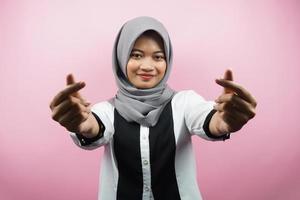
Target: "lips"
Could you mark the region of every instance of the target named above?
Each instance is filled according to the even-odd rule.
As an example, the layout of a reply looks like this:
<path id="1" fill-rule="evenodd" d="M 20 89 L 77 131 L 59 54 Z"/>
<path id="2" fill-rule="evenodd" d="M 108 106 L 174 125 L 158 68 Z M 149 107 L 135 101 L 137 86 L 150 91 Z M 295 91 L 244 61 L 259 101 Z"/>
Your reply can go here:
<path id="1" fill-rule="evenodd" d="M 138 76 L 140 76 L 142 80 L 149 80 L 155 76 L 151 74 L 138 74 Z"/>

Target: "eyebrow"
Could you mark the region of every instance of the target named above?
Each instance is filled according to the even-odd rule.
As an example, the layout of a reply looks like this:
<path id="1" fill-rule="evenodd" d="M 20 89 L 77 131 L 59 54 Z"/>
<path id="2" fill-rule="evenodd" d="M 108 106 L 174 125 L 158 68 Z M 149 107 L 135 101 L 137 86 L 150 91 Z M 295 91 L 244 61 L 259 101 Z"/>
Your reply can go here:
<path id="1" fill-rule="evenodd" d="M 142 53 L 143 53 L 143 51 L 139 49 L 133 48 L 132 51 L 138 51 Z M 154 53 L 163 53 L 164 55 L 164 51 L 161 50 L 153 52 Z"/>

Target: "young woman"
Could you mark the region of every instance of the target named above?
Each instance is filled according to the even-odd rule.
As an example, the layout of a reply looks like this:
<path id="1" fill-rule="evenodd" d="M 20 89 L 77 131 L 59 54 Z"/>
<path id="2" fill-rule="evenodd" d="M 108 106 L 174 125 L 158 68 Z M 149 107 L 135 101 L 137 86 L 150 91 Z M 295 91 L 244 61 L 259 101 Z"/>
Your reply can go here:
<path id="1" fill-rule="evenodd" d="M 194 200 L 202 199 L 198 189 L 195 162 L 192 148 L 191 135 L 197 135 L 208 140 L 224 140 L 229 138 L 229 134 L 238 130 L 249 120 L 255 116 L 256 101 L 243 87 L 233 82 L 231 70 L 227 70 L 224 79 L 216 79 L 217 83 L 225 88 L 224 93 L 219 96 L 215 102 L 206 101 L 199 95 L 193 91 L 185 91 L 175 92 L 166 84 L 172 68 L 172 48 L 168 33 L 162 24 L 155 19 L 148 17 L 139 17 L 129 21 L 123 25 L 117 36 L 114 46 L 113 55 L 113 70 L 119 90 L 113 99 L 96 104 L 90 110 L 90 105 L 80 96 L 79 91 L 85 86 L 85 82 L 76 82 L 71 74 L 67 76 L 67 87 L 56 95 L 50 104 L 53 119 L 69 130 L 75 143 L 82 148 L 90 150 L 101 146 L 105 147 L 102 169 L 100 178 L 101 184 L 99 199 L 104 200 L 144 200 L 148 199 L 163 200 L 171 199 Z"/>

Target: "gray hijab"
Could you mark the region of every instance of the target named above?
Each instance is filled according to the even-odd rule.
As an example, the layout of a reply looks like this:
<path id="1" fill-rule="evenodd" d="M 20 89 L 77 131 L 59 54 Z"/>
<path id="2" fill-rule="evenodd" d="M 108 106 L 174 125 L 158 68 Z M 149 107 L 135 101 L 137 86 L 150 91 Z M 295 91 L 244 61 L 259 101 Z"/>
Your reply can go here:
<path id="1" fill-rule="evenodd" d="M 171 88 L 170 89 L 166 83 L 171 70 L 173 53 L 170 39 L 168 34 L 162 23 L 151 17 L 137 17 L 127 22 L 123 25 L 116 38 L 113 50 L 113 70 L 119 90 L 116 95 L 111 101 L 111 102 L 115 107 L 119 114 L 129 122 L 136 122 L 144 126 L 150 127 L 156 124 L 164 108 L 172 98 L 175 92 Z M 165 75 L 161 82 L 153 88 L 147 89 L 138 89 L 129 82 L 127 78 L 126 67 L 133 47 L 137 38 L 147 30 L 152 30 L 158 33 L 161 37 L 164 43 L 164 46 L 167 68 Z"/>

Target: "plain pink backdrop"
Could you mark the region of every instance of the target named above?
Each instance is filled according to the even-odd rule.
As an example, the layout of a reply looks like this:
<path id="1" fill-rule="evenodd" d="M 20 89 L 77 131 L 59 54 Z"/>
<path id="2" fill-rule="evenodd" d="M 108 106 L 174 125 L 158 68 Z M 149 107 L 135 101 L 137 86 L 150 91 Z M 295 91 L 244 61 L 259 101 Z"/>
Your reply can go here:
<path id="1" fill-rule="evenodd" d="M 0 0 L 0 195 L 0 199 L 7 200 L 27 199 L 32 200 L 73 200 L 97 199 L 99 172 L 103 150 L 85 151 L 75 146 L 67 132 L 51 119 L 49 103 L 55 94 L 65 86 L 65 76 L 71 71 L 78 80 L 83 80 L 88 84 L 81 93 L 93 103 L 108 99 L 116 93 L 116 87 L 111 68 L 111 54 L 113 42 L 118 30 L 125 21 L 134 17 L 144 15 L 155 17 L 164 23 L 170 34 L 174 49 L 174 63 L 169 85 L 177 90 L 193 89 L 209 100 L 213 100 L 223 91 L 213 80 L 222 76 L 225 69 L 229 67 L 233 69 L 235 80 L 247 88 L 258 100 L 257 117 L 225 142 L 208 142 L 198 138 L 193 138 L 197 158 L 198 182 L 204 198 L 208 200 L 253 200 L 265 200 L 300 199 L 300 140 L 299 105 L 300 91 L 299 87 L 300 63 L 300 2 L 296 0 L 257 0 L 253 1 L 237 0 L 219 1 L 215 0 L 155 1 L 144 2 L 140 1 L 60 0 L 25 0 L 21 1 Z"/>

